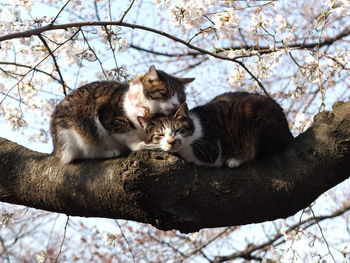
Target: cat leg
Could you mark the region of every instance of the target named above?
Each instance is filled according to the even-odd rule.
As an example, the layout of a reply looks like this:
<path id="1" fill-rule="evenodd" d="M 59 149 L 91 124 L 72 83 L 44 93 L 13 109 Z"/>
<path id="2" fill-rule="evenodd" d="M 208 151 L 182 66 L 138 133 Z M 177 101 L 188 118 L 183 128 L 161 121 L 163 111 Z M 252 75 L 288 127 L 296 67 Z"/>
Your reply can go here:
<path id="1" fill-rule="evenodd" d="M 81 139 L 79 135 L 72 129 L 63 129 L 58 132 L 58 140 L 59 144 L 58 147 L 57 154 L 60 159 L 61 163 L 66 164 L 71 163 L 74 159 L 78 159 L 82 157 L 82 153 L 80 148 L 77 142 Z"/>
<path id="2" fill-rule="evenodd" d="M 62 164 L 67 164 L 71 162 L 75 159 L 76 159 L 77 155 L 78 155 L 76 151 L 75 150 L 70 148 L 71 147 L 65 147 L 60 153 L 60 160 Z"/>
<path id="3" fill-rule="evenodd" d="M 225 162 L 226 165 L 230 168 L 235 168 L 239 166 L 239 165 L 243 163 L 243 161 L 238 159 L 232 158 L 228 158 Z"/>
<path id="4" fill-rule="evenodd" d="M 157 151 L 161 150 L 161 146 L 157 144 L 148 144 L 144 142 L 137 142 L 139 143 L 134 143 L 129 145 L 129 146 L 131 150 L 131 151 L 146 150 L 159 150 Z"/>
<path id="5" fill-rule="evenodd" d="M 119 157 L 121 154 L 120 150 L 116 149 L 111 149 L 109 150 L 102 151 L 98 154 L 99 155 L 94 157 L 98 158 L 112 158 Z"/>
<path id="6" fill-rule="evenodd" d="M 144 142 L 135 142 L 137 143 L 133 143 L 129 145 L 131 150 L 132 151 L 136 151 L 146 149 L 148 149 L 148 144 L 147 144 Z"/>

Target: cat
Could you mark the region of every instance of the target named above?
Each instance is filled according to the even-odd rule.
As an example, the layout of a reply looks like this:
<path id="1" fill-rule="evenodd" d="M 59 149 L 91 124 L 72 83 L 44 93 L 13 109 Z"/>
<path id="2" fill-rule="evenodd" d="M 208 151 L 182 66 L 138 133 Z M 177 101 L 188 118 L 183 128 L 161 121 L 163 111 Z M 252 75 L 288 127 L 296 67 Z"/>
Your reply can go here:
<path id="1" fill-rule="evenodd" d="M 237 167 L 243 163 L 272 154 L 277 153 L 293 141 L 293 136 L 290 131 L 285 115 L 279 104 L 269 97 L 245 92 L 230 92 L 218 96 L 208 103 L 188 111 L 186 102 L 179 108 L 175 115 L 153 117 L 155 118 L 137 117 L 146 135 L 144 144 L 139 145 L 140 149 L 150 149 L 167 151 L 176 153 L 185 160 L 201 166 L 220 167 L 225 163 L 230 168 Z"/>
<path id="2" fill-rule="evenodd" d="M 53 153 L 64 164 L 69 163 L 76 159 L 114 158 L 133 149 L 143 140 L 141 127 L 137 119 L 138 116 L 149 116 L 153 114 L 162 113 L 166 115 L 173 113 L 186 99 L 185 90 L 185 84 L 192 82 L 195 78 L 178 78 L 170 75 L 151 66 L 146 74 L 137 77 L 128 84 L 114 81 L 98 81 L 87 84 L 73 91 L 56 106 L 51 117 L 50 128 L 54 148 Z"/>

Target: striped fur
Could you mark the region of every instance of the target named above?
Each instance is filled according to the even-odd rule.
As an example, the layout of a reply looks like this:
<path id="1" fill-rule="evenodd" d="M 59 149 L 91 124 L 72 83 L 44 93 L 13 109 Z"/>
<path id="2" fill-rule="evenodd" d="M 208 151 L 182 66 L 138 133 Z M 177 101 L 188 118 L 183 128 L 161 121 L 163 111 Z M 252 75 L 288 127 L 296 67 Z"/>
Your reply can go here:
<path id="1" fill-rule="evenodd" d="M 268 97 L 245 92 L 224 93 L 206 104 L 195 108 L 188 112 L 187 105 L 182 106 L 178 113 L 174 116 L 158 117 L 150 120 L 146 119 L 141 120 L 146 134 L 145 144 L 143 148 L 164 150 L 177 153 L 187 161 L 204 166 L 221 166 L 225 163 L 230 168 L 236 167 L 245 162 L 279 152 L 293 141 L 293 137 L 289 129 L 288 123 L 281 107 L 272 99 Z"/>
<path id="2" fill-rule="evenodd" d="M 68 163 L 76 159 L 105 158 L 115 157 L 135 149 L 140 142 L 142 142 L 143 136 L 137 118 L 140 114 L 139 110 L 135 109 L 135 105 L 128 103 L 128 99 L 129 84 L 112 81 L 99 81 L 90 83 L 77 89 L 72 92 L 57 105 L 51 117 L 50 128 L 54 147 L 53 154 L 60 159 L 62 163 Z M 192 81 L 193 79 L 176 78 L 156 69 L 152 65 L 148 72 L 137 80 L 141 83 L 140 103 L 143 107 L 147 108 L 150 113 L 154 114 L 158 113 L 169 114 L 173 112 L 179 105 L 185 101 L 184 85 Z"/>

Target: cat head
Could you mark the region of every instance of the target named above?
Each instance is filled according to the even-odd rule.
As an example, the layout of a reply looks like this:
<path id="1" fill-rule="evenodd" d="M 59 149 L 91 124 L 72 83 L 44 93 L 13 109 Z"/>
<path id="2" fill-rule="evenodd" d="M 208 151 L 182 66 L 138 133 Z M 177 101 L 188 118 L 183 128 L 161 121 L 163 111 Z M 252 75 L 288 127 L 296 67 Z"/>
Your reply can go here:
<path id="1" fill-rule="evenodd" d="M 178 152 L 186 142 L 187 138 L 189 138 L 194 132 L 194 125 L 192 119 L 189 117 L 187 104 L 183 103 L 178 109 L 174 115 L 166 116 L 156 116 L 151 119 L 143 117 L 137 117 L 139 123 L 146 135 L 145 143 L 150 145 L 150 148 L 171 152 Z"/>
<path id="2" fill-rule="evenodd" d="M 162 71 L 158 70 L 152 65 L 149 69 L 148 72 L 138 79 L 134 84 L 142 86 L 142 93 L 140 99 L 140 103 L 145 107 L 149 108 L 151 114 L 163 113 L 166 115 L 173 113 L 181 104 L 185 102 L 186 98 L 185 91 L 185 85 L 193 81 L 195 78 L 180 78 L 172 76 Z M 133 85 L 133 82 L 130 84 Z"/>

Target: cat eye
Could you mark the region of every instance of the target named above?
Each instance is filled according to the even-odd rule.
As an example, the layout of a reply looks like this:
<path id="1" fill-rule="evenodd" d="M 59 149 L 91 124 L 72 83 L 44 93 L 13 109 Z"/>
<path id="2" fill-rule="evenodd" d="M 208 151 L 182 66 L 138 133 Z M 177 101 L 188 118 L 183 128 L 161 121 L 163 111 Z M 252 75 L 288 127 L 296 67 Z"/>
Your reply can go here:
<path id="1" fill-rule="evenodd" d="M 164 138 L 164 134 L 156 134 L 158 135 L 153 135 L 152 138 L 153 141 L 159 141 L 163 136 Z"/>
<path id="2" fill-rule="evenodd" d="M 183 127 L 177 130 L 176 131 L 175 133 L 180 133 L 182 135 L 186 133 L 186 129 Z"/>

